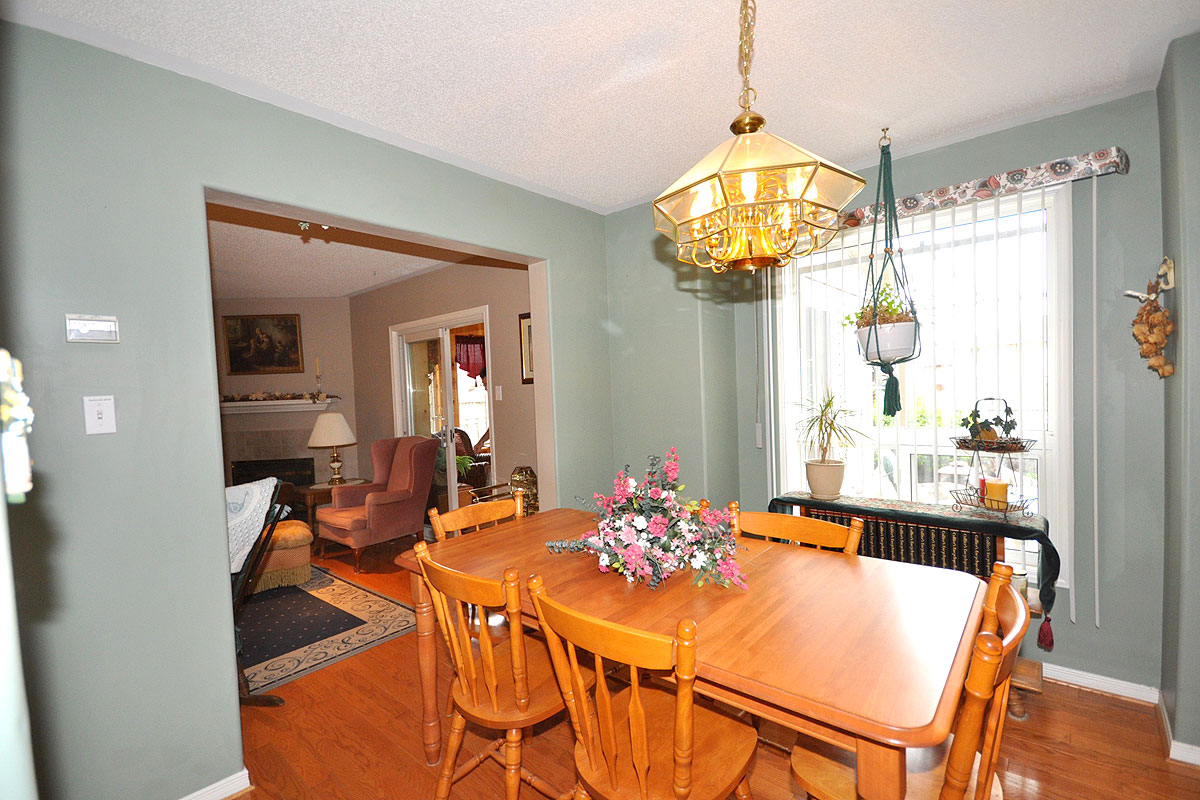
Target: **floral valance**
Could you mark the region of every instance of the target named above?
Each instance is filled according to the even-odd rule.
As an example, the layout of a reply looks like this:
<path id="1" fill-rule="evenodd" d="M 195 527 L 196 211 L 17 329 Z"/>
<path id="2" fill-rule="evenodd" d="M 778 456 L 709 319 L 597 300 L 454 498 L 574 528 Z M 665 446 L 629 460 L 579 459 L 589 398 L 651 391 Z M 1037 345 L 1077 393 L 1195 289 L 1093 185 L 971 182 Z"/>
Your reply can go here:
<path id="1" fill-rule="evenodd" d="M 1061 158 L 1034 166 L 1021 168 L 896 199 L 897 216 L 905 217 L 980 200 L 985 200 L 1029 190 L 1111 173 L 1127 174 L 1130 167 L 1129 157 L 1123 149 L 1115 146 L 1089 153 Z M 850 228 L 873 223 L 876 216 L 875 205 L 868 205 L 849 212 L 843 226 Z"/>

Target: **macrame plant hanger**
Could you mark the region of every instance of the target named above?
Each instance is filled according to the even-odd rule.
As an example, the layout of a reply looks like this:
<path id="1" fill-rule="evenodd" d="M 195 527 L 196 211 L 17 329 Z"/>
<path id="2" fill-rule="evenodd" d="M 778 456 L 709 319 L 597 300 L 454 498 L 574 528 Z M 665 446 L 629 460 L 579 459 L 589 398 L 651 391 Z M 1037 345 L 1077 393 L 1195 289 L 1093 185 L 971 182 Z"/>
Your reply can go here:
<path id="1" fill-rule="evenodd" d="M 879 143 L 881 154 L 867 276 L 861 308 L 868 313 L 869 325 L 860 327 L 860 351 L 868 364 L 879 367 L 886 376 L 883 413 L 887 417 L 894 417 L 901 409 L 899 383 L 894 371 L 894 366 L 917 358 L 921 354 L 920 326 L 909 288 L 903 260 L 903 249 L 894 246 L 899 237 L 896 203 L 892 176 L 891 139 L 887 134 L 888 128 L 884 128 Z M 900 343 L 899 348 L 891 346 L 893 332 L 899 330 L 892 327 L 896 306 L 900 311 L 901 322 L 912 322 L 911 333 L 905 325 L 903 332 L 911 336 L 911 347 L 907 341 Z M 883 258 L 876 259 L 881 217 L 883 221 Z M 880 322 L 880 303 L 884 304 L 884 321 Z M 888 340 L 881 347 L 881 328 Z M 862 327 L 866 329 L 865 343 L 861 334 Z"/>

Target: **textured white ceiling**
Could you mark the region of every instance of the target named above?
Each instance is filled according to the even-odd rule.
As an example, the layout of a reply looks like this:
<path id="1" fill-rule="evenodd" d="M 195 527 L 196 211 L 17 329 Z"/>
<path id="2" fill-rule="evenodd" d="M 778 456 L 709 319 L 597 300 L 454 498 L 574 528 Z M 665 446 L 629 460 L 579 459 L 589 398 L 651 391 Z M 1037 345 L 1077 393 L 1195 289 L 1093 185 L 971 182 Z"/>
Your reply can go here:
<path id="1" fill-rule="evenodd" d="M 310 225 L 311 238 L 305 243 L 298 235 L 209 220 L 210 259 L 214 299 L 255 298 L 343 297 L 436 268 L 445 262 L 401 253 L 390 252 L 333 241 L 327 242 L 320 239 L 320 225 Z"/>
<path id="2" fill-rule="evenodd" d="M 725 137 L 736 107 L 737 0 L 506 0 L 362 0 L 351 4 L 322 0 L 34 0 L 3 5 L 5 16 L 159 64 L 595 210 L 610 211 L 653 197 Z M 876 162 L 878 128 L 890 125 L 898 156 L 1151 88 L 1156 82 L 1169 40 L 1200 29 L 1200 0 L 1009 0 L 1002 2 L 883 0 L 856 4 L 805 0 L 761 0 L 753 80 L 769 130 L 852 169 Z"/>

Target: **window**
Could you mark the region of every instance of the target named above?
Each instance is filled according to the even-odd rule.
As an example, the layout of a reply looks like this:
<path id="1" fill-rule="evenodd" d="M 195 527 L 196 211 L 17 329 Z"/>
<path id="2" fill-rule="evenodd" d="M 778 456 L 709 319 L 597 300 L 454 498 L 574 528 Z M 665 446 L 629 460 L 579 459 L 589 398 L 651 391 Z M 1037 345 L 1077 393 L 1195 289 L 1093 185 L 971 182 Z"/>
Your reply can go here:
<path id="1" fill-rule="evenodd" d="M 1017 415 L 1017 435 L 1037 440 L 1032 450 L 1005 460 L 989 457 L 985 469 L 1009 479 L 1013 492 L 1034 497 L 1029 509 L 1048 517 L 1055 547 L 1068 554 L 1072 509 L 1070 299 L 1070 188 L 1063 186 L 956 206 L 900 220 L 900 244 L 921 327 L 922 356 L 897 367 L 903 409 L 893 420 L 882 417 L 883 375 L 859 356 L 853 330 L 842 322 L 862 304 L 871 226 L 844 231 L 828 249 L 799 260 L 775 274 L 765 323 L 771 335 L 776 403 L 773 413 L 773 492 L 806 489 L 802 429 L 807 407 L 829 386 L 842 402 L 856 411 L 851 423 L 864 434 L 846 456 L 844 493 L 952 505 L 951 489 L 965 484 L 972 454 L 955 450 L 951 438 L 965 434 L 959 423 L 980 398 L 1004 397 Z M 1006 540 L 1006 561 L 1027 565 L 1031 583 L 1036 577 L 1037 543 Z M 1065 557 L 1062 584 L 1070 581 Z"/>

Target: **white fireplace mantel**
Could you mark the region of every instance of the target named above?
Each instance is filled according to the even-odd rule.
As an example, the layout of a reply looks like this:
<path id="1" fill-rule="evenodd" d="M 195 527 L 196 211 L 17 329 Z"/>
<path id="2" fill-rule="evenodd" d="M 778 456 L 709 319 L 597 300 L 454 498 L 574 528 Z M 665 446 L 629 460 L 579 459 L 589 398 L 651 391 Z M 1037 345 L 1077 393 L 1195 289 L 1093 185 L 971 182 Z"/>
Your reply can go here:
<path id="1" fill-rule="evenodd" d="M 291 412 L 324 411 L 332 404 L 333 400 L 317 401 L 302 399 L 292 400 L 264 400 L 226 401 L 220 403 L 220 411 L 221 415 L 236 414 L 272 413 Z"/>

